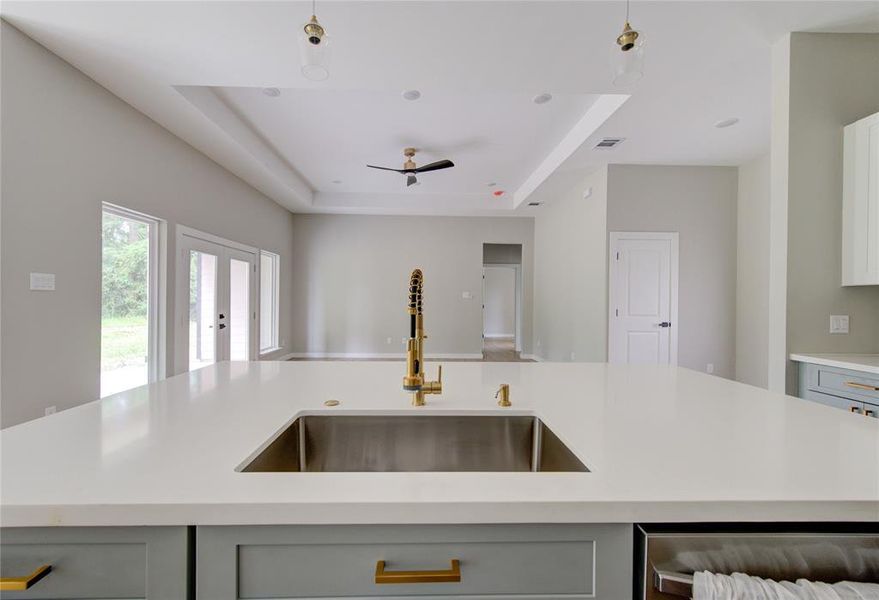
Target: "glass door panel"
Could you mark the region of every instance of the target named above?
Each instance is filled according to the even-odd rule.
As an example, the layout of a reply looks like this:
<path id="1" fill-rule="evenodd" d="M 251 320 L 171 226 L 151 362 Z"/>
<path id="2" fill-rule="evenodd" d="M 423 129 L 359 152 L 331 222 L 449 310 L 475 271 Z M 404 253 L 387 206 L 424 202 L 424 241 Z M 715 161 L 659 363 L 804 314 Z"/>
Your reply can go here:
<path id="1" fill-rule="evenodd" d="M 217 255 L 199 251 L 191 250 L 189 264 L 189 359 L 188 370 L 194 370 L 213 363 L 217 360 L 218 307 L 217 303 L 218 281 L 218 259 Z"/>
<path id="2" fill-rule="evenodd" d="M 250 304 L 251 286 L 250 280 L 251 262 L 234 258 L 229 258 L 229 303 L 228 326 L 229 360 L 238 361 L 249 361 L 251 332 Z"/>

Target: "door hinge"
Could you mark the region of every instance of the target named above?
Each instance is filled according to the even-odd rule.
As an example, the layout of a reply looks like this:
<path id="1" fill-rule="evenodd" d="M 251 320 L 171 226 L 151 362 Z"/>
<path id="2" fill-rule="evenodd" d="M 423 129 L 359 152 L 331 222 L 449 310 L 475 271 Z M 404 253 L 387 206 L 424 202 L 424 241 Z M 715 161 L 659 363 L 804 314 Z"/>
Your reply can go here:
<path id="1" fill-rule="evenodd" d="M 618 261 L 620 257 L 620 253 L 618 252 L 616 252 L 616 260 Z"/>
<path id="2" fill-rule="evenodd" d="M 615 309 L 615 316 L 619 317 L 619 310 L 617 309 Z"/>

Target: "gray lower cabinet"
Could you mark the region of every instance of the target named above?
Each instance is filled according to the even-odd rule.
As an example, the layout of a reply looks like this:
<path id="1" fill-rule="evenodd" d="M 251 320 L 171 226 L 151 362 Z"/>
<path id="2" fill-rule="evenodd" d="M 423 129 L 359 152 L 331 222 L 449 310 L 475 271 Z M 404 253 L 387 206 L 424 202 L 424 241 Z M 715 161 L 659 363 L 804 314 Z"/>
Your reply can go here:
<path id="1" fill-rule="evenodd" d="M 869 417 L 879 418 L 879 375 L 857 371 L 808 363 L 800 363 L 799 368 L 798 388 L 800 397 Z"/>
<path id="2" fill-rule="evenodd" d="M 626 524 L 592 525 L 529 525 L 276 526 L 198 527 L 197 532 L 196 594 L 199 600 L 339 598 L 489 598 L 493 600 L 535 598 L 593 598 L 597 600 L 631 599 L 633 527 Z M 457 561 L 461 581 L 413 582 L 420 571 L 434 571 L 454 579 L 453 561 Z M 404 582 L 376 583 L 377 562 L 384 561 L 384 570 Z"/>
<path id="3" fill-rule="evenodd" d="M 2 600 L 25 599 L 132 599 L 158 600 L 186 599 L 189 587 L 188 532 L 187 527 L 49 527 L 45 528 L 3 528 L 0 532 L 0 578 L 23 578 L 43 565 L 51 565 L 51 571 L 26 591 L 0 591 Z"/>

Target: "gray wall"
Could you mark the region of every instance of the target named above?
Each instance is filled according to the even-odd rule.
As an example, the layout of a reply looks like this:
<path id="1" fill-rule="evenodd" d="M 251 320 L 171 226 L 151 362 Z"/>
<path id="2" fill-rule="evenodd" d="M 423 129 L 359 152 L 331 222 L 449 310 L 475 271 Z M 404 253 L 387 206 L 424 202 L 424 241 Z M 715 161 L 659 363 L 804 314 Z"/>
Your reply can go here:
<path id="1" fill-rule="evenodd" d="M 606 237 L 607 169 L 603 168 L 586 176 L 567 191 L 539 208 L 535 222 L 535 265 L 534 326 L 535 354 L 544 361 L 606 361 L 607 335 L 607 250 Z M 592 187 L 592 195 L 584 200 L 584 191 Z"/>
<path id="2" fill-rule="evenodd" d="M 483 244 L 483 264 L 521 264 L 522 256 L 522 247 L 518 244 Z"/>
<path id="3" fill-rule="evenodd" d="M 729 378 L 734 377 L 736 319 L 736 231 L 737 169 L 733 167 L 698 167 L 610 165 L 608 178 L 607 231 L 679 231 L 679 321 L 678 325 L 679 365 L 704 372 L 708 363 L 714 363 L 716 374 Z"/>
<path id="4" fill-rule="evenodd" d="M 409 334 L 405 309 L 408 278 L 412 269 L 418 267 L 424 271 L 426 350 L 427 355 L 480 355 L 482 351 L 482 298 L 483 243 L 522 243 L 523 302 L 523 352 L 530 353 L 533 273 L 533 218 L 416 217 L 339 215 L 295 215 L 294 222 L 292 321 L 294 325 L 292 344 L 293 352 L 314 354 L 399 355 L 405 351 L 401 340 Z M 462 292 L 470 292 L 473 297 L 464 300 Z"/>
<path id="5" fill-rule="evenodd" d="M 291 318 L 292 215 L 3 21 L 0 32 L 2 40 L 2 216 L 0 284 L 2 291 L 2 388 L 2 423 L 4 427 L 43 415 L 45 407 L 55 405 L 61 410 L 99 397 L 101 284 L 100 261 L 101 201 L 108 201 L 168 220 L 169 255 L 174 256 L 174 224 L 184 224 L 243 243 L 259 246 L 281 254 L 281 339 L 290 342 Z M 57 274 L 57 292 L 29 292 L 28 273 L 33 271 Z M 173 290 L 170 285 L 167 294 L 169 340 L 173 337 Z M 173 365 L 173 347 L 170 343 L 166 364 Z M 173 264 L 167 278 L 174 283 Z"/>
<path id="6" fill-rule="evenodd" d="M 788 183 L 787 316 L 787 352 L 854 353 L 879 353 L 879 286 L 841 287 L 841 223 L 843 140 L 843 126 L 879 110 L 879 34 L 829 34 L 795 33 L 790 36 L 789 81 L 789 142 L 787 171 Z M 846 314 L 850 316 L 850 334 L 830 335 L 829 314 Z M 795 365 L 787 363 L 787 392 L 796 391 Z"/>
<path id="7" fill-rule="evenodd" d="M 768 153 L 739 167 L 737 213 L 737 246 L 735 379 L 739 381 L 764 388 L 768 388 L 769 316 L 769 270 L 770 164 Z"/>

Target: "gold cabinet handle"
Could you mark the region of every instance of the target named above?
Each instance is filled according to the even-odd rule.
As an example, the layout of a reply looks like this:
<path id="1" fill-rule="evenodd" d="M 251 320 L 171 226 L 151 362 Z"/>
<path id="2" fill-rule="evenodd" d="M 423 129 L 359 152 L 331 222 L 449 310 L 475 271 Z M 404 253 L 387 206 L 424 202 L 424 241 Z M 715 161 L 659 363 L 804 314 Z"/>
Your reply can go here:
<path id="1" fill-rule="evenodd" d="M 874 411 L 872 410 L 867 409 L 866 411 L 865 409 L 864 415 L 868 417 L 872 417 L 874 415 Z"/>
<path id="2" fill-rule="evenodd" d="M 27 590 L 50 573 L 52 569 L 51 565 L 41 565 L 29 575 L 21 577 L 4 577 L 0 578 L 0 591 L 20 591 Z"/>
<path id="3" fill-rule="evenodd" d="M 386 562 L 382 560 L 377 561 L 375 573 L 375 584 L 382 584 L 433 583 L 459 583 L 461 579 L 460 563 L 458 559 L 451 559 L 450 569 L 446 570 L 391 571 L 385 571 Z"/>
<path id="4" fill-rule="evenodd" d="M 843 383 L 846 386 L 869 391 L 879 391 L 879 386 L 875 386 L 851 381 L 847 381 Z"/>
<path id="5" fill-rule="evenodd" d="M 860 408 L 857 406 L 850 406 L 850 411 L 851 413 L 860 414 Z"/>

